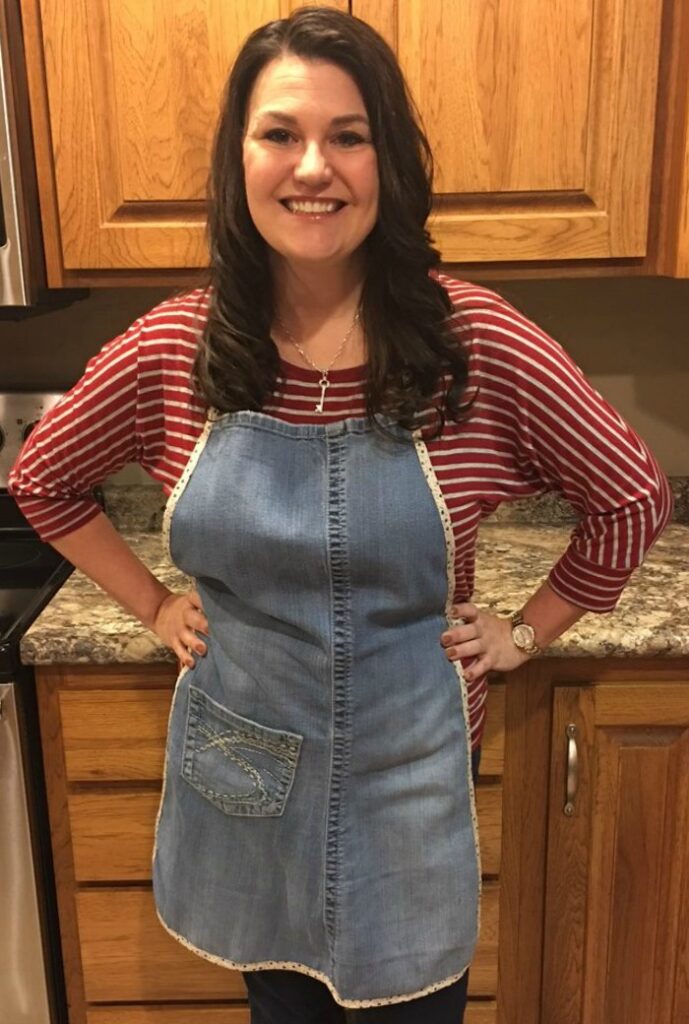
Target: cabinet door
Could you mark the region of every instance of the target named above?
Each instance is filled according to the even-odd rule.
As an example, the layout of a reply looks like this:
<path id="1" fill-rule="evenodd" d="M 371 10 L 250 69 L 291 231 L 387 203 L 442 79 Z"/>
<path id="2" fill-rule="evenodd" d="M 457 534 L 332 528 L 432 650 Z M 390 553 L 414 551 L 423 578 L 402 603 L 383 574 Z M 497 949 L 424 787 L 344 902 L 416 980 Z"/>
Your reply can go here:
<path id="1" fill-rule="evenodd" d="M 657 169 L 652 194 L 652 211 L 647 272 L 678 277 L 689 278 L 689 79 L 686 54 L 689 50 L 689 5 L 683 0 L 666 0 L 663 21 L 658 99 L 658 124 L 655 161 Z"/>
<path id="2" fill-rule="evenodd" d="M 352 0 L 352 12 L 375 26 L 395 48 L 426 127 L 436 159 L 436 204 L 431 229 L 445 261 L 537 260 L 630 257 L 644 255 L 646 247 L 662 0 L 574 0 L 546 3 L 540 0 Z"/>
<path id="3" fill-rule="evenodd" d="M 675 1024 L 689 1019 L 689 848 L 689 679 L 685 682 L 556 687 L 554 695 L 547 865 L 542 1024 L 649 1024 Z"/>
<path id="4" fill-rule="evenodd" d="M 40 29 L 36 10 L 37 0 L 25 0 L 23 8 L 29 60 L 35 65 L 43 57 L 53 167 L 39 166 L 47 254 L 50 262 L 49 236 L 55 235 L 55 224 L 49 220 L 48 185 L 54 186 L 61 247 L 49 266 L 51 283 L 61 283 L 62 270 L 189 268 L 208 264 L 204 238 L 206 181 L 213 135 L 224 83 L 240 45 L 251 31 L 267 21 L 287 15 L 300 0 L 108 0 L 66 3 L 62 0 L 40 0 Z M 347 9 L 347 0 L 330 0 L 330 5 Z M 33 103 L 39 107 L 34 73 Z M 30 44 L 38 34 L 37 53 Z"/>

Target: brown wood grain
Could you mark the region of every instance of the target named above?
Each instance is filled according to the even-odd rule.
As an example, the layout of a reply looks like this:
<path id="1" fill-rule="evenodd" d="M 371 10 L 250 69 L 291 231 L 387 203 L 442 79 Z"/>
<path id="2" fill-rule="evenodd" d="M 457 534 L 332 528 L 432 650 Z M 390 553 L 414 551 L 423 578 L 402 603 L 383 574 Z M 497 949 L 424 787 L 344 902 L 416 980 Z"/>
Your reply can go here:
<path id="1" fill-rule="evenodd" d="M 504 769 L 505 726 L 505 710 L 506 688 L 503 680 L 498 677 L 490 682 L 487 699 L 486 710 L 486 722 L 481 747 L 480 776 L 502 776 Z"/>
<path id="2" fill-rule="evenodd" d="M 21 11 L 31 114 L 33 142 L 38 188 L 47 283 L 49 287 L 63 287 L 61 234 L 54 169 L 54 159 L 45 72 L 45 59 L 41 20 L 40 0 L 22 0 L 20 7 Z"/>
<path id="3" fill-rule="evenodd" d="M 596 694 L 596 728 L 608 726 L 636 726 L 653 727 L 684 726 L 688 721 L 689 697 L 689 678 L 676 683 L 662 680 L 662 674 L 649 675 L 642 685 L 635 681 L 619 681 L 617 685 L 611 684 L 598 687 Z"/>
<path id="4" fill-rule="evenodd" d="M 476 263 L 549 261 L 576 260 L 642 258 L 646 251 L 662 0 L 580 0 L 575 4 L 542 4 L 541 0 L 504 0 L 499 4 L 457 4 L 452 8 L 419 0 L 352 0 L 352 11 L 378 28 L 397 50 L 436 154 L 436 203 L 431 227 L 445 262 Z M 63 4 L 62 0 L 24 0 L 24 22 L 29 44 L 34 144 L 38 154 L 42 216 L 51 285 L 82 284 L 100 272 L 102 283 L 117 284 L 107 273 L 175 272 L 207 265 L 202 206 L 212 138 L 224 80 L 241 41 L 253 27 L 300 6 L 299 0 L 239 0 L 231 5 L 189 0 L 179 7 L 160 0 Z M 674 116 L 672 187 L 685 197 L 687 177 L 686 118 Z M 689 226 L 685 198 L 673 206 L 683 214 L 674 223 L 680 251 L 686 251 Z M 674 59 L 685 73 L 683 50 Z M 347 0 L 329 0 L 345 10 Z"/>
<path id="5" fill-rule="evenodd" d="M 648 253 L 645 273 L 689 278 L 689 5 L 683 0 L 665 0 L 663 16 L 655 146 Z"/>
<path id="6" fill-rule="evenodd" d="M 689 866 L 686 838 L 689 820 L 689 676 L 683 682 L 662 682 L 662 669 L 657 668 L 646 684 L 625 680 L 619 672 L 616 682 L 556 688 L 554 704 L 543 984 L 543 1019 L 572 1024 L 585 1020 L 605 1020 L 607 1024 L 677 1024 L 676 1007 L 686 1003 L 687 952 L 683 911 Z M 580 776 L 574 816 L 563 815 L 565 780 L 565 728 L 568 721 L 577 724 Z"/>
<path id="7" fill-rule="evenodd" d="M 551 718 L 551 675 L 557 668 L 557 661 L 537 658 L 509 675 L 505 721 L 505 773 L 503 783 L 503 819 L 500 909 L 499 979 L 497 1015 L 499 1024 L 537 1024 L 540 1020 L 541 976 L 543 949 L 543 911 L 545 882 L 547 809 Z"/>
<path id="8" fill-rule="evenodd" d="M 63 679 L 62 671 L 53 667 L 48 671 L 39 666 L 36 670 L 36 686 L 46 789 L 58 910 L 60 936 L 66 992 L 71 1024 L 86 1024 L 86 1009 L 81 958 L 81 948 L 74 894 L 76 887 L 67 798 L 67 783 L 59 704 L 59 694 Z"/>
<path id="9" fill-rule="evenodd" d="M 188 0 L 180 5 L 154 0 L 143 4 L 129 0 L 113 5 L 104 0 L 63 5 L 62 0 L 41 0 L 41 43 L 61 244 L 61 262 L 66 270 L 140 269 L 204 267 L 207 261 L 203 215 L 199 218 L 198 203 L 203 201 L 212 140 L 225 81 L 240 44 L 253 29 L 289 11 L 291 4 L 281 0 L 238 0 L 230 5 L 201 0 Z"/>
<path id="10" fill-rule="evenodd" d="M 376 0 L 353 0 L 352 11 L 378 28 L 396 50 L 419 109 L 436 159 L 436 201 L 430 228 L 446 262 L 642 257 L 646 251 L 662 0 L 607 0 L 544 5 L 538 0 L 504 0 L 499 4 L 456 4 L 449 18 L 445 7 L 420 0 L 398 0 L 385 5 Z M 447 74 L 429 74 L 429 68 L 449 69 Z"/>
<path id="11" fill-rule="evenodd" d="M 172 693 L 169 688 L 133 690 L 106 688 L 62 691 L 60 695 L 60 708 L 66 757 L 66 769 L 69 781 L 162 780 L 167 726 Z"/>
<path id="12" fill-rule="evenodd" d="M 591 776 L 591 752 L 594 740 L 594 690 L 581 687 L 560 687 L 554 694 L 548 815 L 549 825 L 543 963 L 543 1019 L 561 1024 L 580 1024 L 584 976 L 584 934 L 592 799 Z M 580 780 L 575 813 L 569 817 L 564 816 L 567 762 L 566 756 L 567 746 L 566 727 L 572 722 L 576 723 Z"/>

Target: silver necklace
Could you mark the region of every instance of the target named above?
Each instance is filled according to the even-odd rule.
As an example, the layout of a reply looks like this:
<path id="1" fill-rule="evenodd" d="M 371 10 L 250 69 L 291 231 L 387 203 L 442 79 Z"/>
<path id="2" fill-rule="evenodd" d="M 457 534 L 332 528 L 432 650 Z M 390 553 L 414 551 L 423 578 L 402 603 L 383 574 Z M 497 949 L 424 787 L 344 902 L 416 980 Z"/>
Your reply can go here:
<path id="1" fill-rule="evenodd" d="M 318 383 L 321 389 L 320 399 L 315 406 L 315 412 L 322 414 L 324 410 L 324 406 L 327 390 L 331 384 L 328 374 L 343 351 L 347 342 L 351 336 L 360 319 L 360 308 L 358 308 L 351 324 L 331 362 L 324 368 L 317 366 L 297 341 L 285 325 L 281 317 L 276 314 L 276 319 L 285 335 L 309 366 L 321 375 Z"/>

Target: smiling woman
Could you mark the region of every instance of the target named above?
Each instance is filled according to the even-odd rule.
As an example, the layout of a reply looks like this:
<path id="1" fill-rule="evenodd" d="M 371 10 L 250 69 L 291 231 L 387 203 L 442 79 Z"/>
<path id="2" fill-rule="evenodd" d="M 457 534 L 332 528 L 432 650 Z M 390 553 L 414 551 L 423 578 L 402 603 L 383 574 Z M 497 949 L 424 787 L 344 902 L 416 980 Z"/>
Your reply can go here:
<path id="1" fill-rule="evenodd" d="M 41 535 L 161 637 L 182 664 L 171 711 L 153 865 L 154 895 L 163 927 L 199 956 L 245 973 L 253 1024 L 460 1024 L 477 936 L 481 874 L 473 787 L 485 721 L 488 672 L 520 666 L 588 610 L 608 612 L 670 515 L 669 487 L 645 445 L 590 385 L 559 345 L 492 291 L 442 275 L 426 226 L 431 200 L 432 160 L 395 56 L 369 25 L 330 8 L 306 8 L 261 27 L 246 40 L 231 72 L 214 145 L 210 187 L 210 286 L 163 302 L 102 350 L 74 388 L 33 432 L 11 477 L 12 489 Z M 578 508 L 582 520 L 548 578 L 510 621 L 471 603 L 478 524 L 504 500 L 558 490 Z M 139 562 L 93 501 L 90 488 L 130 460 L 140 462 L 170 495 L 164 523 L 172 560 L 196 587 L 173 595 Z"/>
<path id="2" fill-rule="evenodd" d="M 248 38 L 232 69 L 215 138 L 210 184 L 211 303 L 209 321 L 194 371 L 201 390 L 212 405 L 223 412 L 262 407 L 274 388 L 282 360 L 321 373 L 367 365 L 367 415 L 384 414 L 407 426 L 459 415 L 467 371 L 465 355 L 447 335 L 446 320 L 452 309 L 445 291 L 429 271 L 439 260 L 425 227 L 431 207 L 432 157 L 396 59 L 387 44 L 365 23 L 336 11 L 304 8 L 288 19 L 264 26 Z M 444 402 L 433 398 L 440 372 L 449 372 Z M 338 203 L 336 207 L 308 205 L 325 200 Z"/>
<path id="3" fill-rule="evenodd" d="M 377 220 L 379 187 L 376 153 L 362 96 L 351 76 L 334 64 L 287 55 L 264 66 L 255 83 L 246 116 L 247 126 L 242 150 L 247 202 L 252 221 L 269 247 L 269 257 L 277 294 L 282 300 L 281 318 L 296 321 L 295 282 L 308 287 L 309 276 L 318 275 L 318 291 L 349 289 L 354 299 L 365 274 L 365 252 L 362 246 Z M 330 337 L 323 332 L 308 345 L 312 360 L 328 363 Z M 363 363 L 365 355 L 361 331 L 350 343 L 347 360 L 351 366 Z M 277 337 L 278 346 L 285 355 L 289 348 Z"/>

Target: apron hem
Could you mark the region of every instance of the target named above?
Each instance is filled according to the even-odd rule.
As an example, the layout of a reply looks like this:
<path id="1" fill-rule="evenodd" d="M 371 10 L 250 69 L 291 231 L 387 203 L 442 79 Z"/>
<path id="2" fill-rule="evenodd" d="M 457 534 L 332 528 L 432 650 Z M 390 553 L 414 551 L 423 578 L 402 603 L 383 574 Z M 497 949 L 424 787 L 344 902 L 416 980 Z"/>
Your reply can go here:
<path id="1" fill-rule="evenodd" d="M 472 960 L 458 973 L 415 992 L 361 1000 L 348 1000 L 341 996 L 328 976 L 318 970 L 297 962 L 268 960 L 245 963 L 224 958 L 196 946 L 166 923 L 156 904 L 156 914 L 160 923 L 167 933 L 184 947 L 198 956 L 219 966 L 244 972 L 271 969 L 291 970 L 311 977 L 326 985 L 336 1003 L 346 1009 L 360 1009 L 397 1004 L 429 995 L 460 980 L 469 968 Z"/>

